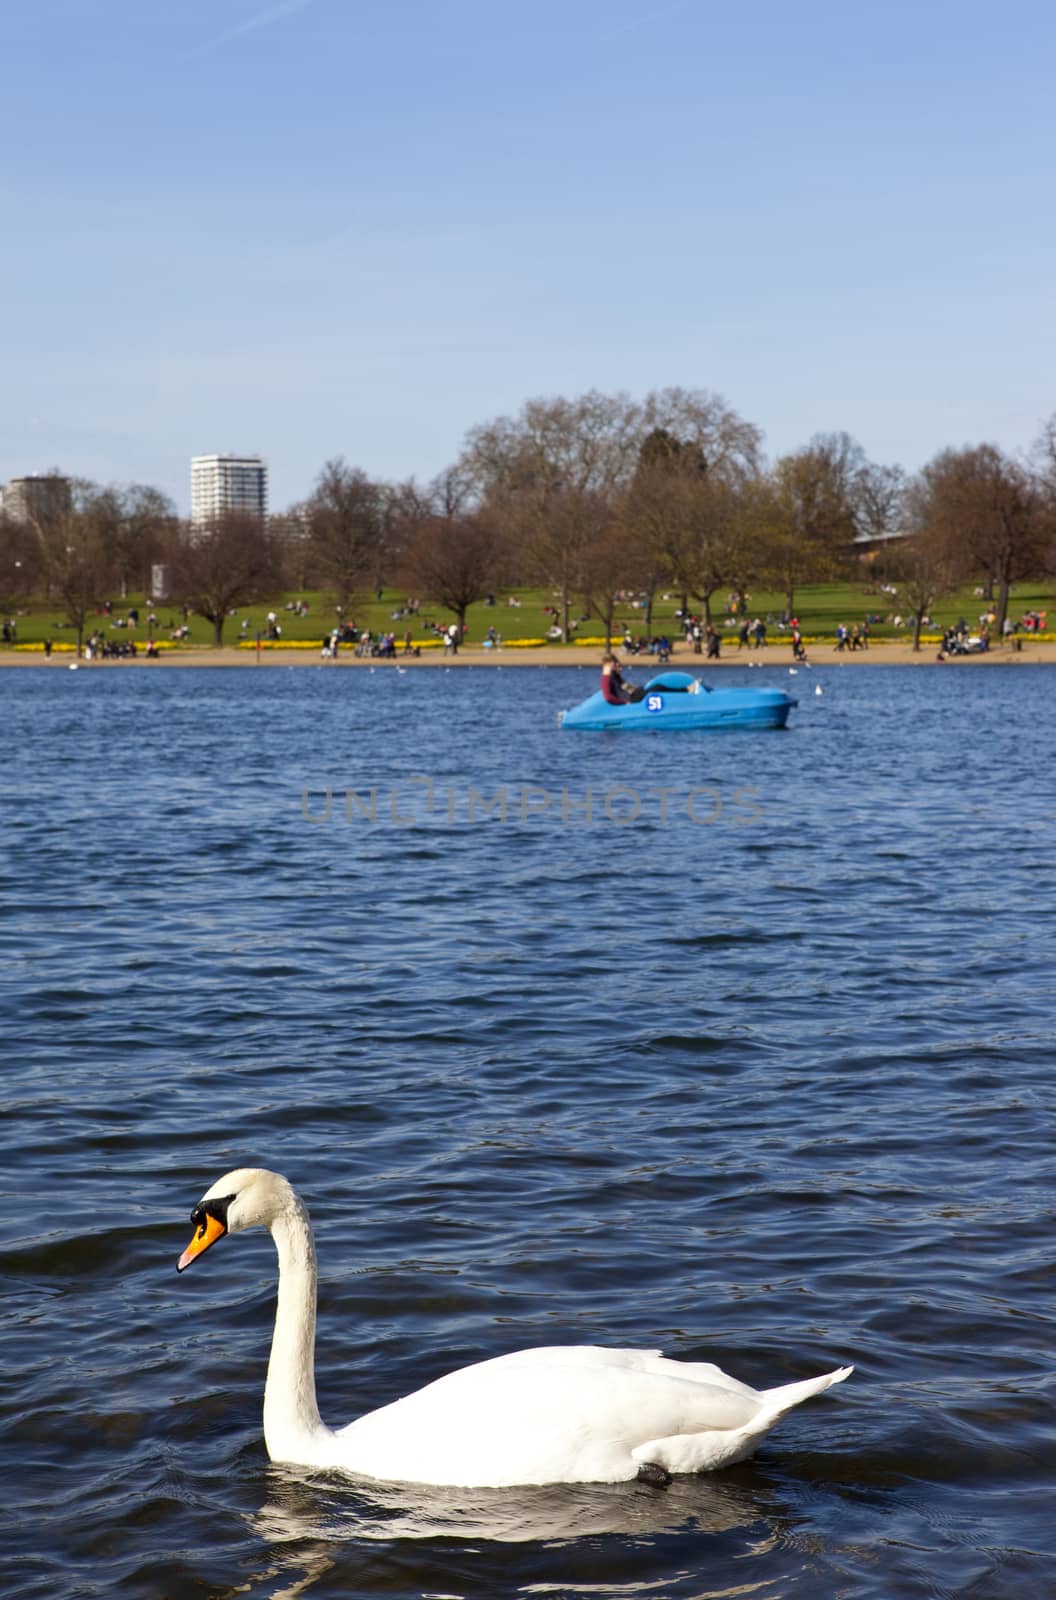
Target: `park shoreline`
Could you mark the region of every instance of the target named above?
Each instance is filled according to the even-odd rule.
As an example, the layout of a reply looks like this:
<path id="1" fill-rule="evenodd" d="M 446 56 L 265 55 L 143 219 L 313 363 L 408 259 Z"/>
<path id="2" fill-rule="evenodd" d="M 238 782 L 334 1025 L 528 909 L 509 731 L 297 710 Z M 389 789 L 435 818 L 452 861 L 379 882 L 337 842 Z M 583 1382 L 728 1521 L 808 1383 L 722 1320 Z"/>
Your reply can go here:
<path id="1" fill-rule="evenodd" d="M 440 650 L 424 651 L 421 656 L 399 654 L 393 659 L 356 656 L 349 645 L 333 660 L 322 658 L 319 649 L 289 648 L 189 647 L 165 651 L 156 659 L 119 657 L 76 662 L 69 651 L 45 657 L 41 651 L 0 650 L 0 667 L 60 670 L 75 665 L 92 670 L 145 669 L 155 671 L 194 667 L 211 669 L 310 668 L 327 671 L 364 668 L 372 670 L 458 668 L 584 667 L 598 670 L 602 648 L 548 646 L 490 649 L 477 645 L 463 645 L 457 655 L 446 655 Z M 838 651 L 828 644 L 808 648 L 810 667 L 938 666 L 937 645 L 926 644 L 916 653 L 908 641 L 873 641 L 868 649 Z M 668 667 L 695 673 L 749 666 L 787 671 L 795 665 L 789 643 L 780 642 L 761 649 L 726 649 L 719 660 L 711 660 L 684 647 L 674 650 Z M 978 655 L 947 657 L 942 664 L 956 668 L 1056 664 L 1056 641 L 1026 639 L 1019 650 L 1004 645 Z M 654 675 L 661 669 L 654 658 L 617 651 L 626 670 Z"/>

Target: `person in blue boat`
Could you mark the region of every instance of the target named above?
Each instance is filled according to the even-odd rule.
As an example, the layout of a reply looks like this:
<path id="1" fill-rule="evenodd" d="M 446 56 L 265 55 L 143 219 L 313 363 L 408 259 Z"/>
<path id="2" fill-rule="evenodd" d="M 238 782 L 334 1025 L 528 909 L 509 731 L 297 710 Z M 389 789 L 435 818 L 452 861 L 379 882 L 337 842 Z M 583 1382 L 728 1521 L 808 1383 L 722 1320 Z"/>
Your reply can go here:
<path id="1" fill-rule="evenodd" d="M 623 677 L 617 657 L 610 651 L 603 656 L 600 687 L 602 695 L 606 702 L 613 705 L 629 704 L 642 698 L 644 691 L 626 683 Z"/>

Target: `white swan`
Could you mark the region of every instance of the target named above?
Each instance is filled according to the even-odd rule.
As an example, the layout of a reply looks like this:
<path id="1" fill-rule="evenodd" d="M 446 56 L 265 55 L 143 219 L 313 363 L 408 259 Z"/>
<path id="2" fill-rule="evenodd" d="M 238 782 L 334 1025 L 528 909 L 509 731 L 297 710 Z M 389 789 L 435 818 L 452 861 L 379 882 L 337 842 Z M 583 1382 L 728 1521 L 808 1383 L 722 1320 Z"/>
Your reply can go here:
<path id="1" fill-rule="evenodd" d="M 177 1264 L 180 1272 L 223 1235 L 259 1225 L 269 1228 L 278 1251 L 279 1279 L 276 1319 L 264 1397 L 264 1440 L 271 1460 L 301 1466 L 338 1469 L 379 1480 L 462 1487 L 502 1487 L 581 1482 L 618 1482 L 640 1477 L 663 1484 L 673 1474 L 713 1469 L 744 1460 L 788 1409 L 850 1376 L 851 1367 L 764 1391 L 755 1391 L 708 1363 L 678 1363 L 652 1351 L 624 1351 L 582 1346 L 536 1348 L 494 1358 L 456 1371 L 335 1431 L 322 1424 L 317 1405 L 314 1372 L 317 1272 L 312 1230 L 306 1207 L 286 1179 L 265 1169 L 238 1169 L 213 1184 L 190 1215 L 196 1232 Z"/>

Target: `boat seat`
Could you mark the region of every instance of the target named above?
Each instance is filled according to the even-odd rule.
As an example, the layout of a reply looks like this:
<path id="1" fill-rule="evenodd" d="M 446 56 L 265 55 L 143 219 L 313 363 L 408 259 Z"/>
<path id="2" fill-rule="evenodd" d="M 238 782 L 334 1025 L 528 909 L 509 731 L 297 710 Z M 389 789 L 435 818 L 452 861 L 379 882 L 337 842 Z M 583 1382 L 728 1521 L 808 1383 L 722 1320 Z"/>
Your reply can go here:
<path id="1" fill-rule="evenodd" d="M 662 691 L 670 693 L 693 692 L 710 692 L 709 688 L 690 674 L 676 671 L 661 673 L 649 681 L 645 687 L 646 692 L 655 691 Z"/>

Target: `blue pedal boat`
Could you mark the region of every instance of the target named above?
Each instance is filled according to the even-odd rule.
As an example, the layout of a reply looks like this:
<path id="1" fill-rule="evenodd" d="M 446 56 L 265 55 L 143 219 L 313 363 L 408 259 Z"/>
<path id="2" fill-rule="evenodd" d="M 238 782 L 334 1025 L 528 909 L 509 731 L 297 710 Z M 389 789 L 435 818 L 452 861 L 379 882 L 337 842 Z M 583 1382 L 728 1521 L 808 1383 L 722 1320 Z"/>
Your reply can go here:
<path id="1" fill-rule="evenodd" d="M 712 688 L 686 672 L 668 671 L 648 681 L 641 699 L 618 706 L 607 702 L 599 690 L 577 706 L 559 715 L 562 728 L 585 731 L 619 730 L 638 731 L 727 728 L 754 729 L 784 728 L 796 700 L 777 688 Z"/>

